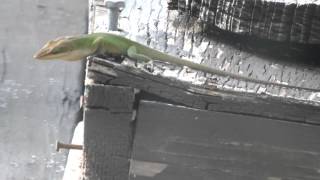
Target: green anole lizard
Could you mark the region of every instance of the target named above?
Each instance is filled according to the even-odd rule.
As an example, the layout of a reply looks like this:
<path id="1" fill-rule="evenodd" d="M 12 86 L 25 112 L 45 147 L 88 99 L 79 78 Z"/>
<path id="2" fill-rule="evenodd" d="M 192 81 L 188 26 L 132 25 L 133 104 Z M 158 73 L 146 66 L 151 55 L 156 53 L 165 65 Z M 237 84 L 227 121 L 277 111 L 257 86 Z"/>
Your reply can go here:
<path id="1" fill-rule="evenodd" d="M 133 41 L 121 36 L 109 33 L 95 33 L 91 34 L 69 37 L 63 37 L 47 42 L 34 56 L 34 58 L 42 60 L 58 59 L 71 61 L 84 59 L 86 56 L 101 54 L 109 54 L 115 56 L 126 56 L 137 61 L 150 62 L 154 60 L 170 63 L 177 65 L 186 66 L 195 70 L 203 71 L 204 72 L 233 78 L 262 84 L 290 88 L 294 88 L 315 91 L 319 91 L 319 89 L 308 88 L 304 87 L 299 87 L 283 84 L 256 79 L 235 74 L 216 69 L 200 64 L 166 54 Z"/>

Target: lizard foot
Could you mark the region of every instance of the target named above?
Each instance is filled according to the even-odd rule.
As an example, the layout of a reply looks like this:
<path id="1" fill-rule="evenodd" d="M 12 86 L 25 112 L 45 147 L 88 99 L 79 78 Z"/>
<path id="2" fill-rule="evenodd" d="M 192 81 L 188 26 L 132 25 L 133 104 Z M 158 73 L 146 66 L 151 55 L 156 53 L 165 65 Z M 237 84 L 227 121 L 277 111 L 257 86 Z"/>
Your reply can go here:
<path id="1" fill-rule="evenodd" d="M 154 66 L 153 61 L 150 61 L 148 62 L 143 65 L 143 68 L 151 73 L 155 72 L 154 71 Z"/>
<path id="2" fill-rule="evenodd" d="M 141 63 L 135 62 L 135 65 L 136 67 L 144 72 L 149 73 L 147 74 L 152 74 L 154 70 L 153 67 L 154 66 L 149 63 L 147 63 L 141 62 L 143 63 L 139 62 Z"/>

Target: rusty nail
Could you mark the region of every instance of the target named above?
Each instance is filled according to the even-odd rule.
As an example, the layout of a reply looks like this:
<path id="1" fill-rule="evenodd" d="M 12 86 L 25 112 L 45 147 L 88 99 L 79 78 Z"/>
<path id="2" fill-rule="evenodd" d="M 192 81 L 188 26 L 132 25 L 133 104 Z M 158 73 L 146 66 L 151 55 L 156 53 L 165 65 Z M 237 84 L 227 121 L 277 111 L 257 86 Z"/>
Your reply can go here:
<path id="1" fill-rule="evenodd" d="M 56 141 L 56 150 L 58 153 L 60 149 L 72 149 L 81 150 L 83 149 L 83 145 L 69 144 L 62 143 L 58 141 Z"/>

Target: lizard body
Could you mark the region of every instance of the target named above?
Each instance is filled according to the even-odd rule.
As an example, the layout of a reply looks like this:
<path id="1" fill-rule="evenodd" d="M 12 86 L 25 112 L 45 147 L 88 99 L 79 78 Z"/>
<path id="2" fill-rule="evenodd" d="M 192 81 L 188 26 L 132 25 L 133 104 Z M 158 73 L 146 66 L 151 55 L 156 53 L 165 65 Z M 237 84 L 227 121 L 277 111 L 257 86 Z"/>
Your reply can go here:
<path id="1" fill-rule="evenodd" d="M 256 79 L 235 74 L 216 69 L 200 64 L 195 63 L 188 60 L 183 59 L 163 53 L 126 38 L 121 36 L 109 33 L 96 33 L 92 34 L 69 37 L 64 37 L 53 40 L 44 45 L 33 57 L 37 59 L 44 60 L 58 59 L 71 61 L 84 59 L 87 56 L 99 54 L 110 54 L 116 56 L 126 56 L 134 60 L 148 62 L 155 60 L 171 63 L 177 65 L 186 66 L 190 68 L 208 73 L 224 76 L 262 84 L 290 88 L 295 88 L 314 91 L 319 91 L 318 89 L 299 87 L 283 84 Z"/>

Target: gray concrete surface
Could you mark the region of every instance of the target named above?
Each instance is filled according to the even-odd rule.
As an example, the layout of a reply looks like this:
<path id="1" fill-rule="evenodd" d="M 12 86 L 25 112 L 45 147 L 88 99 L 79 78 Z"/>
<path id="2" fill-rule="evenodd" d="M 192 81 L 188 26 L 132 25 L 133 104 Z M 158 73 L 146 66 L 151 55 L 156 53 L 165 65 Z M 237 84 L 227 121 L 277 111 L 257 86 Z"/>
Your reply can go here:
<path id="1" fill-rule="evenodd" d="M 85 33 L 87 28 L 87 0 L 59 0 L 53 1 L 39 0 L 35 1 L 29 0 L 2 0 L 0 6 L 0 138 L 0 180 L 46 180 L 61 179 L 65 163 L 66 153 L 56 153 L 54 147 L 55 140 L 69 141 L 71 136 L 74 123 L 79 115 L 79 97 L 82 90 L 82 62 L 39 62 L 32 58 L 33 53 L 48 40 L 63 35 L 78 34 Z"/>

